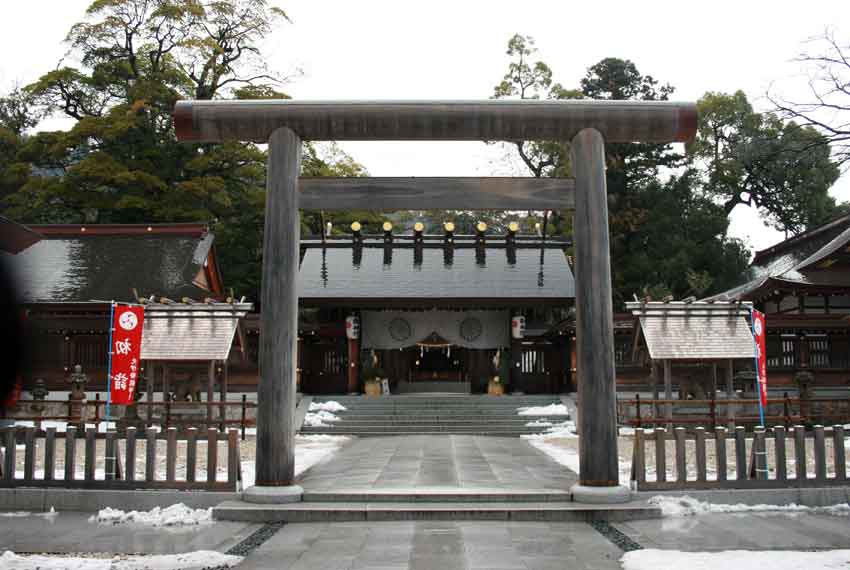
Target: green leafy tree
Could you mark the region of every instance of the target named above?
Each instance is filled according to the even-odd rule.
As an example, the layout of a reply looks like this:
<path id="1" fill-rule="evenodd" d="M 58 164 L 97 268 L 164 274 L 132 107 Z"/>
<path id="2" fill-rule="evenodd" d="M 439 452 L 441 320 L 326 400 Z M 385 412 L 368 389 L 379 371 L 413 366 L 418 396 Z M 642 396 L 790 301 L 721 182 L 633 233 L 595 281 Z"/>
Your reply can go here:
<path id="1" fill-rule="evenodd" d="M 827 192 L 840 175 L 839 167 L 830 155 L 830 149 L 824 136 L 815 129 L 784 121 L 772 113 L 756 113 L 742 91 L 733 94 L 707 93 L 698 103 L 700 119 L 698 137 L 689 149 L 704 168 L 703 186 L 706 192 L 720 201 L 727 214 L 740 205 L 755 207 L 769 225 L 788 234 L 797 234 L 847 211 L 847 205 L 838 205 Z"/>
<path id="2" fill-rule="evenodd" d="M 636 295 L 657 298 L 671 294 L 677 297 L 699 296 L 731 285 L 746 265 L 747 254 L 741 243 L 726 237 L 728 219 L 722 208 L 700 194 L 698 172 L 689 167 L 688 157 L 668 145 L 629 143 L 606 144 L 607 185 L 609 196 L 609 219 L 615 303 L 619 305 Z M 611 100 L 667 100 L 674 88 L 640 72 L 631 60 L 616 58 L 606 58 L 591 66 L 579 83 L 580 89 L 569 90 L 554 82 L 551 68 L 541 61 L 534 61 L 536 52 L 530 39 L 517 35 L 510 40 L 507 53 L 512 58 L 505 76 L 495 90 L 496 97 L 543 98 L 581 98 Z M 568 143 L 525 143 L 516 145 L 518 154 L 534 176 L 568 176 L 571 172 Z M 542 214 L 546 234 L 572 236 L 572 212 L 551 212 Z M 670 172 L 680 173 L 670 178 Z"/>
<path id="3" fill-rule="evenodd" d="M 171 114 L 177 99 L 252 98 L 287 98 L 279 88 L 286 78 L 266 68 L 260 45 L 288 17 L 264 0 L 96 0 L 89 6 L 82 21 L 72 26 L 67 39 L 70 64 L 48 72 L 23 90 L 28 108 L 69 117 L 77 122 L 68 130 L 23 136 L 19 133 L 34 126 L 28 122 L 11 135 L 0 130 L 0 160 L 12 161 L 13 167 L 3 165 L 4 213 L 20 221 L 46 223 L 213 222 L 226 283 L 250 298 L 259 299 L 266 154 L 261 148 L 249 143 L 189 144 L 177 143 Z M 306 144 L 304 171 L 347 176 L 363 168 L 342 153 L 326 155 Z M 21 115 L 11 96 L 0 103 L 0 121 L 19 125 Z M 14 172 L 25 174 L 6 182 Z"/>

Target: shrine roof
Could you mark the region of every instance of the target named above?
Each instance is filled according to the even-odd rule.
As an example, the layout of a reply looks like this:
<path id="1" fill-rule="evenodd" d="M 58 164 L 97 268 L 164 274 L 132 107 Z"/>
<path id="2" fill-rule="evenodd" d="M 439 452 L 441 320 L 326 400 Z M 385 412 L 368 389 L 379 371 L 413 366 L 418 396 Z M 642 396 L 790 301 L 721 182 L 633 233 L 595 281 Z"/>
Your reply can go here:
<path id="1" fill-rule="evenodd" d="M 0 253 L 8 262 L 16 278 L 19 296 L 22 302 L 82 302 L 96 300 L 134 301 L 133 288 L 142 296 L 154 295 L 179 299 L 183 297 L 202 298 L 211 294 L 200 276 L 213 246 L 214 236 L 203 224 L 152 225 L 29 226 L 45 238 L 16 255 Z"/>
<path id="2" fill-rule="evenodd" d="M 700 302 L 687 303 L 681 302 L 630 302 L 625 305 L 638 320 L 650 357 L 654 360 L 697 360 L 754 359 L 753 336 L 746 318 L 750 310 L 750 304 L 718 302 L 714 303 Z"/>
<path id="3" fill-rule="evenodd" d="M 804 289 L 822 287 L 850 287 L 850 258 L 846 249 L 850 242 L 850 215 L 839 218 L 812 230 L 786 240 L 767 249 L 757 252 L 745 276 L 746 281 L 740 285 L 721 293 L 708 297 L 706 301 L 722 301 L 760 298 L 776 289 Z"/>
<path id="4" fill-rule="evenodd" d="M 216 303 L 211 305 L 198 304 L 194 305 L 146 305 L 141 352 L 141 358 L 147 360 L 175 360 L 179 361 L 196 360 L 227 360 L 241 319 L 253 308 L 251 303 Z"/>
<path id="5" fill-rule="evenodd" d="M 534 300 L 538 302 L 565 302 L 575 297 L 574 278 L 564 250 L 567 244 L 525 240 L 509 246 L 504 240 L 490 240 L 479 246 L 459 238 L 450 246 L 432 241 L 418 248 L 413 243 L 387 244 L 366 241 L 361 247 L 356 244 L 314 244 L 305 248 L 299 274 L 299 295 L 306 303 L 346 301 L 363 306 L 393 301 L 421 301 L 425 303 L 447 304 L 453 302 L 518 302 Z"/>

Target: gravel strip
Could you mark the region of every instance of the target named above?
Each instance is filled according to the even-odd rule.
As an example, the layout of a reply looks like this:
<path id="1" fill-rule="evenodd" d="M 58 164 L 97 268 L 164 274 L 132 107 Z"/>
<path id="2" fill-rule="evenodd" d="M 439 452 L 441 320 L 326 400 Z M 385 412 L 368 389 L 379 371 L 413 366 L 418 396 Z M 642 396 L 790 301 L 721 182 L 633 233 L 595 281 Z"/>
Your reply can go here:
<path id="1" fill-rule="evenodd" d="M 245 557 L 269 539 L 281 529 L 286 523 L 281 521 L 269 523 L 258 529 L 239 543 L 227 550 L 225 554 Z"/>
<path id="2" fill-rule="evenodd" d="M 606 521 L 595 520 L 590 522 L 591 526 L 606 538 L 613 543 L 619 548 L 625 552 L 644 549 L 641 545 L 623 533 L 618 529 Z"/>

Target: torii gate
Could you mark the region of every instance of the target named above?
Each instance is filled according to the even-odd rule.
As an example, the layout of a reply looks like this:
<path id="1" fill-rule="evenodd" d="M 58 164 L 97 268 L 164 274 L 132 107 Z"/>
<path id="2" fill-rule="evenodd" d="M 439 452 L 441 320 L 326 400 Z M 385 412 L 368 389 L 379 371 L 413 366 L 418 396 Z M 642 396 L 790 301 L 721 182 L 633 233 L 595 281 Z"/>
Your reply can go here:
<path id="1" fill-rule="evenodd" d="M 256 484 L 244 492 L 245 501 L 275 503 L 300 501 L 303 491 L 294 481 L 294 427 L 299 255 L 299 209 L 495 209 L 514 210 L 575 209 L 574 231 L 577 331 L 577 357 L 580 452 L 579 483 L 572 488 L 573 500 L 585 502 L 625 502 L 630 498 L 628 489 L 619 485 L 612 302 L 604 142 L 686 143 L 696 135 L 697 113 L 694 103 L 611 101 L 329 101 L 255 100 L 251 101 L 181 101 L 175 106 L 174 119 L 178 141 L 195 142 L 249 141 L 269 144 L 261 298 L 262 303 L 257 425 Z M 513 178 L 509 179 L 465 178 L 442 180 L 409 178 L 328 180 L 312 179 L 301 188 L 299 182 L 302 140 L 570 141 L 574 179 Z M 459 190 L 453 195 L 445 191 L 454 185 Z"/>

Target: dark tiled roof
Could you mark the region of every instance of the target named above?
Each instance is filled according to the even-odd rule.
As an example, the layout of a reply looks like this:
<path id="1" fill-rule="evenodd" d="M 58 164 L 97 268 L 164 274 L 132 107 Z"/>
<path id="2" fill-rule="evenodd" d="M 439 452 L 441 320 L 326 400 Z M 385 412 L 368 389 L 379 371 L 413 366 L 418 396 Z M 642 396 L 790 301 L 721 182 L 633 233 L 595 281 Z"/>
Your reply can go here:
<path id="1" fill-rule="evenodd" d="M 16 223 L 0 215 L 0 251 L 4 251 L 10 253 L 18 253 L 29 247 L 44 237 L 26 226 Z"/>
<path id="2" fill-rule="evenodd" d="M 24 302 L 75 302 L 95 300 L 133 301 L 133 287 L 143 296 L 155 295 L 179 299 L 184 296 L 199 298 L 210 293 L 192 283 L 196 276 L 202 270 L 213 242 L 213 234 L 195 235 L 153 235 L 71 235 L 49 236 L 15 256 L 4 254 L 16 277 L 19 297 Z"/>
<path id="3" fill-rule="evenodd" d="M 393 248 L 390 262 L 386 264 L 385 251 L 379 247 L 363 247 L 359 263 L 355 262 L 356 250 L 351 248 L 307 249 L 302 261 L 299 279 L 299 296 L 304 299 L 376 299 L 383 298 L 406 299 L 509 299 L 513 298 L 568 299 L 575 297 L 574 279 L 562 249 L 546 249 L 541 257 L 541 249 L 517 248 L 512 264 L 508 258 L 508 250 L 504 248 L 487 248 L 483 263 L 474 248 L 455 248 L 449 264 L 442 248 L 423 248 L 420 265 L 415 263 L 415 248 Z"/>
<path id="4" fill-rule="evenodd" d="M 746 280 L 743 284 L 721 293 L 712 296 L 706 299 L 710 301 L 721 301 L 749 299 L 761 289 L 771 284 L 804 286 L 809 285 L 827 285 L 850 286 L 844 275 L 812 275 L 814 265 L 836 253 L 850 242 L 850 216 L 845 216 L 809 232 L 794 237 L 770 248 L 757 253 L 746 274 Z"/>

